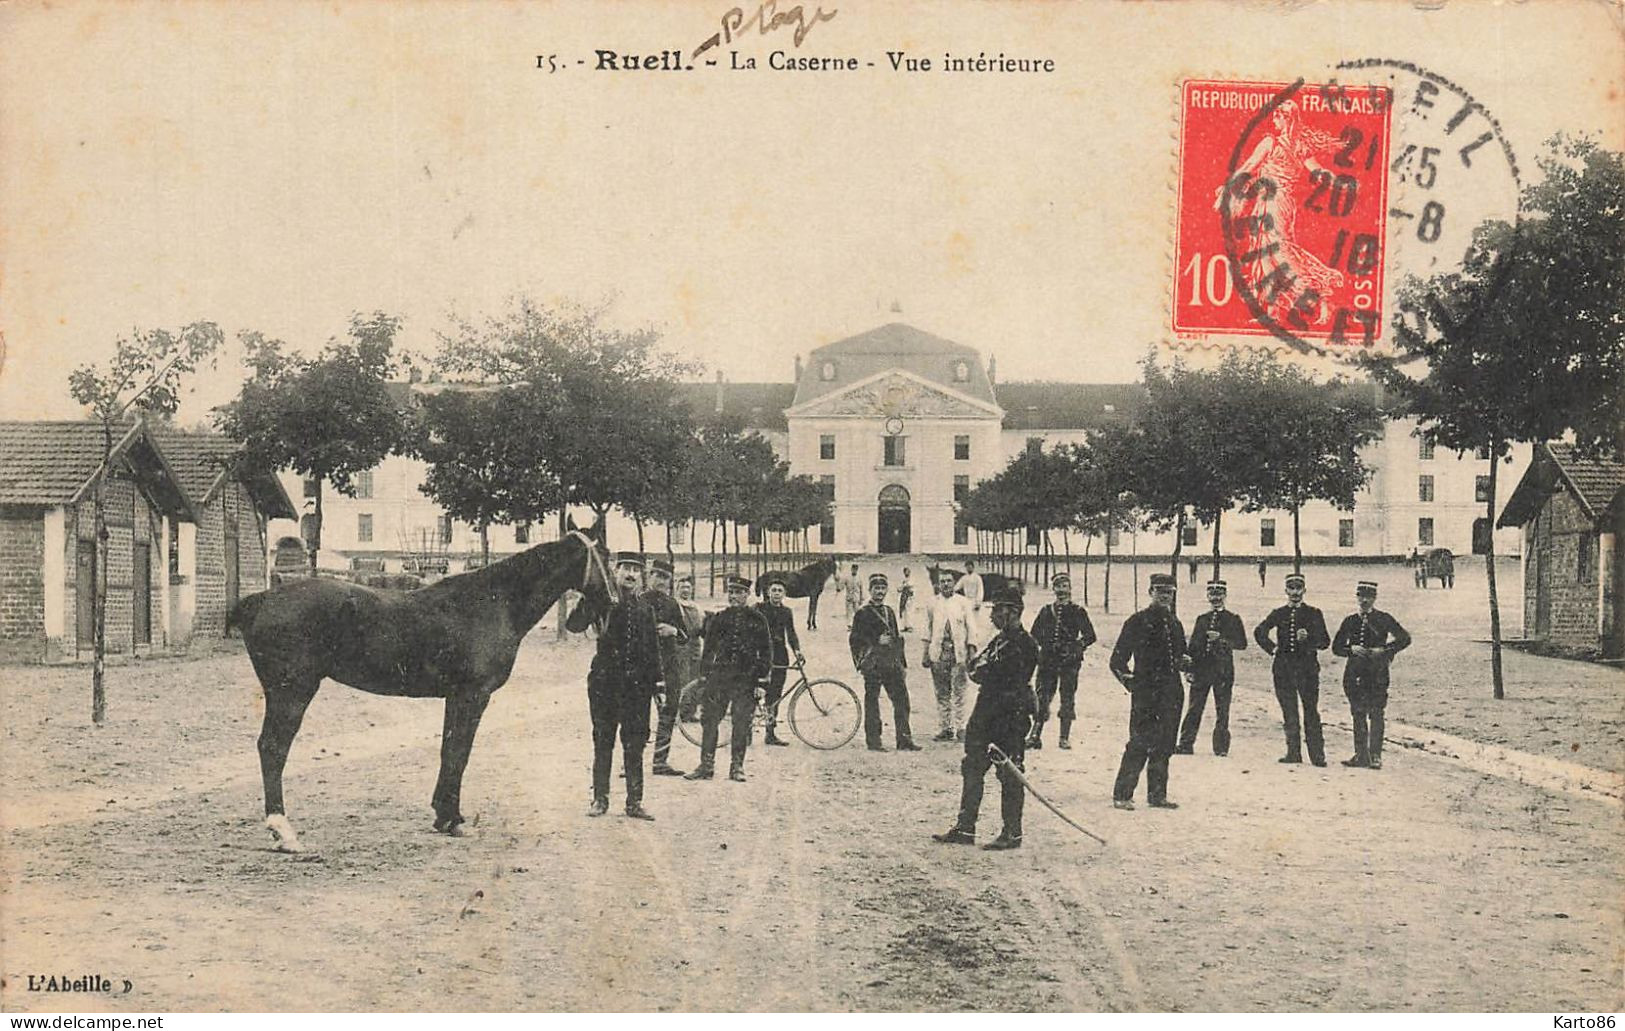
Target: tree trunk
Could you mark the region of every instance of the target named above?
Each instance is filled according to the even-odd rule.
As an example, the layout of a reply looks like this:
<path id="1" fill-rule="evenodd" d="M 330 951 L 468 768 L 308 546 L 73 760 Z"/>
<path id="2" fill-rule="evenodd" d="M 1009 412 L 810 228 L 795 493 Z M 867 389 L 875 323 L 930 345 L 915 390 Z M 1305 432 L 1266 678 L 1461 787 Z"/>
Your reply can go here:
<path id="1" fill-rule="evenodd" d="M 1489 522 L 1486 538 L 1486 565 L 1491 625 L 1491 652 L 1493 697 L 1498 700 L 1505 698 L 1502 661 L 1501 628 L 1495 562 L 1494 532 L 1496 508 L 1497 473 L 1503 446 L 1499 441 L 1491 449 L 1486 509 Z"/>
<path id="2" fill-rule="evenodd" d="M 104 420 L 104 453 L 95 496 L 96 511 L 94 520 L 95 550 L 97 566 L 93 580 L 93 615 L 94 623 L 93 646 L 92 720 L 94 725 L 103 724 L 106 716 L 105 678 L 107 577 L 108 559 L 108 533 L 105 514 L 106 495 L 105 484 L 110 474 L 111 448 L 111 425 Z"/>
<path id="3" fill-rule="evenodd" d="M 690 562 L 689 577 L 693 580 L 697 579 L 697 567 L 695 533 L 697 526 L 697 521 L 691 517 L 686 523 Z M 697 596 L 697 584 L 696 584 L 695 596 Z"/>
<path id="4" fill-rule="evenodd" d="M 1131 536 L 1133 552 L 1132 559 L 1134 604 L 1140 596 L 1140 582 L 1138 564 L 1137 535 L 1137 527 Z"/>
<path id="5" fill-rule="evenodd" d="M 1085 544 L 1083 570 L 1083 602 L 1086 608 L 1089 603 L 1089 568 L 1088 559 L 1092 546 L 1092 534 L 1085 537 Z M 1068 549 L 1066 558 L 1068 575 L 1071 576 L 1071 557 L 1065 531 L 1063 531 L 1063 545 Z"/>
<path id="6" fill-rule="evenodd" d="M 641 515 L 635 515 L 634 520 L 637 532 L 638 546 L 639 555 L 645 554 L 645 542 L 644 521 Z"/>
<path id="7" fill-rule="evenodd" d="M 1064 566 L 1065 571 L 1070 578 L 1072 572 L 1072 558 L 1070 550 L 1069 528 L 1062 527 Z M 1086 605 L 1088 597 L 1088 568 L 1086 562 L 1084 568 L 1084 587 L 1083 594 Z M 1089 545 L 1086 538 L 1085 555 L 1087 556 Z"/>
<path id="8" fill-rule="evenodd" d="M 489 522 L 482 522 L 479 528 L 479 534 L 481 546 L 482 561 L 481 568 L 489 566 L 490 562 Z"/>
<path id="9" fill-rule="evenodd" d="M 711 544 L 709 556 L 709 583 L 708 590 L 711 597 L 715 597 L 717 545 L 718 521 L 712 520 Z"/>
<path id="10" fill-rule="evenodd" d="M 1105 612 L 1110 613 L 1110 592 L 1113 551 L 1112 544 L 1112 538 L 1114 522 L 1109 519 L 1105 539 L 1105 561 L 1103 599 L 1103 607 Z"/>
<path id="11" fill-rule="evenodd" d="M 1171 571 L 1177 583 L 1183 544 L 1183 532 L 1186 522 L 1186 513 L 1182 506 L 1179 512 L 1175 527 L 1175 542 L 1171 560 Z"/>
<path id="12" fill-rule="evenodd" d="M 556 606 L 557 625 L 556 630 L 556 636 L 558 640 L 564 640 L 568 634 L 566 623 L 570 610 L 568 591 L 565 595 L 561 596 Z M 558 522 L 558 539 L 563 540 L 568 530 L 568 517 L 565 504 L 561 504 Z"/>
<path id="13" fill-rule="evenodd" d="M 316 476 L 316 491 L 314 495 L 314 513 L 312 537 L 310 544 L 310 561 L 311 575 L 315 577 L 318 567 L 318 556 L 321 546 L 323 527 L 323 506 L 324 486 L 322 477 Z"/>
<path id="14" fill-rule="evenodd" d="M 1294 567 L 1294 572 L 1301 574 L 1302 561 L 1300 531 L 1300 520 L 1301 504 L 1294 504 L 1292 511 L 1293 523 Z"/>
<path id="15" fill-rule="evenodd" d="M 1212 580 L 1221 579 L 1220 536 L 1222 521 L 1222 510 L 1215 513 L 1213 526 L 1212 561 Z"/>

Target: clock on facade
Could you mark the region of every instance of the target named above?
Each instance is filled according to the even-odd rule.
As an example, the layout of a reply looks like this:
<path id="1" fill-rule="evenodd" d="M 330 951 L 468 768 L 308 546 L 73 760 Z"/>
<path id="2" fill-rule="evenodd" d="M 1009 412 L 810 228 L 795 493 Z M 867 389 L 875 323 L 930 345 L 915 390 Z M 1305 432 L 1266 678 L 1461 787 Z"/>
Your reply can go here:
<path id="1" fill-rule="evenodd" d="M 886 420 L 885 425 L 886 433 L 891 436 L 897 436 L 902 433 L 904 426 L 904 421 L 901 417 L 893 416 Z"/>

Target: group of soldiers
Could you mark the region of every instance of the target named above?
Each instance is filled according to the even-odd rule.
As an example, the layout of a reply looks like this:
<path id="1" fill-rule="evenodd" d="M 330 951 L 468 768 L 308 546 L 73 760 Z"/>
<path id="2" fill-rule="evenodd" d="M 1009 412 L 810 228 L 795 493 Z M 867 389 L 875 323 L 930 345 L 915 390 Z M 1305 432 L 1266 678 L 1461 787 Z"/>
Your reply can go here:
<path id="1" fill-rule="evenodd" d="M 689 780 L 711 779 L 721 717 L 731 705 L 738 714 L 768 709 L 766 745 L 784 745 L 776 732 L 776 712 L 787 669 L 803 659 L 783 580 L 767 577 L 762 603 L 750 605 L 751 580 L 732 574 L 726 579 L 727 608 L 705 617 L 692 603 L 692 582 L 683 577 L 673 598 L 671 564 L 656 559 L 649 573 L 649 591 L 640 594 L 645 562 L 636 552 L 616 557 L 617 598 L 610 609 L 588 677 L 595 751 L 591 816 L 606 813 L 615 734 L 622 736 L 629 817 L 653 819 L 642 805 L 642 752 L 649 735 L 650 698 L 658 703 L 654 775 L 684 775 L 669 763 L 671 739 L 683 685 L 703 674 L 701 759 Z M 962 790 L 956 822 L 934 839 L 945 844 L 974 843 L 986 772 L 996 767 L 1001 786 L 1002 830 L 984 849 L 1001 850 L 1021 847 L 1025 751 L 1040 749 L 1052 705 L 1059 694 L 1057 746 L 1070 749 L 1080 666 L 1097 637 L 1087 612 L 1073 601 L 1069 575 L 1052 577 L 1053 600 L 1041 608 L 1028 631 L 1022 624 L 1025 601 L 1019 585 L 1007 584 L 983 598 L 982 581 L 968 561 L 964 578 L 940 569 L 924 611 L 922 666 L 931 671 L 940 727 L 936 740 L 963 742 Z M 1227 608 L 1228 585 L 1218 579 L 1206 584 L 1208 609 L 1196 616 L 1189 637 L 1174 610 L 1176 578 L 1160 572 L 1151 576 L 1148 605 L 1125 620 L 1112 651 L 1108 667 L 1130 696 L 1128 737 L 1113 787 L 1113 805 L 1130 810 L 1143 772 L 1150 807 L 1177 809 L 1167 794 L 1170 756 L 1193 753 L 1210 695 L 1214 703 L 1213 754 L 1225 757 L 1230 747 L 1229 715 L 1235 676 L 1233 653 L 1247 648 L 1248 637 L 1241 617 Z M 1381 769 L 1390 660 L 1412 640 L 1393 616 L 1376 608 L 1377 584 L 1361 580 L 1356 589 L 1357 609 L 1329 636 L 1322 611 L 1304 602 L 1306 578 L 1294 572 L 1283 581 L 1287 600 L 1254 628 L 1252 638 L 1272 660 L 1272 675 L 1287 745 L 1280 763 L 1327 765 L 1319 709 L 1319 652 L 1328 648 L 1347 660 L 1342 681 L 1353 719 L 1354 753 L 1343 766 Z M 889 576 L 876 571 L 867 578 L 867 603 L 849 607 L 849 649 L 864 683 L 864 732 L 868 749 L 885 752 L 880 696 L 890 698 L 896 751 L 918 751 L 911 729 L 904 628 L 888 603 Z M 742 782 L 752 720 L 735 716 L 730 747 L 729 779 Z M 967 681 L 978 686 L 971 713 L 964 715 Z"/>

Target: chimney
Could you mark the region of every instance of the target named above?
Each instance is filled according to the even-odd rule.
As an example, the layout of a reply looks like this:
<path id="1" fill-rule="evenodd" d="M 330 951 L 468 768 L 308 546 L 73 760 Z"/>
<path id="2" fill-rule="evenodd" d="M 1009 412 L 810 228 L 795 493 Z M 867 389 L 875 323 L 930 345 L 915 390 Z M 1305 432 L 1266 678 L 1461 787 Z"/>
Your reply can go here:
<path id="1" fill-rule="evenodd" d="M 803 370 L 802 362 L 799 354 L 796 354 L 794 360 L 794 383 L 798 384 L 802 376 Z"/>
<path id="2" fill-rule="evenodd" d="M 987 374 L 990 384 L 996 384 L 996 357 L 990 355 L 987 365 Z"/>
<path id="3" fill-rule="evenodd" d="M 721 414 L 724 410 L 724 373 L 719 369 L 716 374 L 715 412 Z"/>

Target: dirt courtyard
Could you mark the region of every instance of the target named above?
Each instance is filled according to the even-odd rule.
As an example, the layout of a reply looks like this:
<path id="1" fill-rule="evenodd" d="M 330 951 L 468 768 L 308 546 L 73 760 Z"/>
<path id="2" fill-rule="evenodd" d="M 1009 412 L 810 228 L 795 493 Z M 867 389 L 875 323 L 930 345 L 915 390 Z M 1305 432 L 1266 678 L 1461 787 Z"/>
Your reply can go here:
<path id="1" fill-rule="evenodd" d="M 1352 609 L 1353 581 L 1376 573 L 1387 608 L 1418 641 L 1396 664 L 1389 714 L 1397 738 L 1380 773 L 1338 766 L 1350 749 L 1339 662 L 1326 655 L 1321 681 L 1330 767 L 1280 767 L 1280 724 L 1263 655 L 1240 656 L 1230 757 L 1175 757 L 1169 791 L 1179 811 L 1112 810 L 1109 786 L 1124 739 L 1128 698 L 1105 671 L 1106 652 L 1133 600 L 1129 567 L 1113 571 L 1113 613 L 1101 612 L 1097 566 L 1089 609 L 1102 639 L 1083 666 L 1074 750 L 1030 752 L 1028 770 L 1039 790 L 1110 843 L 1101 848 L 1029 801 L 1024 849 L 1002 854 L 933 844 L 957 808 L 960 747 L 925 740 L 938 729 L 929 680 L 909 642 L 916 753 L 751 748 L 747 784 L 649 779 L 650 822 L 585 818 L 591 751 L 584 682 L 591 642 L 534 631 L 482 725 L 462 795 L 476 836 L 457 841 L 430 831 L 440 703 L 372 697 L 328 682 L 294 746 L 286 778 L 289 814 L 312 853 L 296 857 L 268 851 L 255 746 L 261 697 L 245 656 L 230 648 L 205 658 L 140 660 L 109 669 L 110 721 L 91 729 L 87 667 L 0 668 L 0 874 L 0 1002 L 6 1010 L 1465 1010 L 1616 1011 L 1625 1008 L 1620 776 L 1625 770 L 1625 681 L 1615 669 L 1507 652 L 1508 700 L 1490 699 L 1482 566 L 1466 563 L 1455 591 L 1415 592 L 1403 567 L 1310 568 L 1310 598 L 1335 622 Z M 811 672 L 853 682 L 839 600 L 826 594 L 817 633 L 803 632 Z M 1232 604 L 1251 628 L 1279 598 L 1280 566 L 1261 589 L 1251 567 L 1231 567 Z M 130 980 L 129 995 L 63 996 L 28 991 L 29 974 Z M 990 776 L 982 830 L 997 831 L 998 787 Z M 1180 578 L 1186 625 L 1201 602 Z M 691 768 L 696 751 L 679 737 L 674 762 Z"/>

